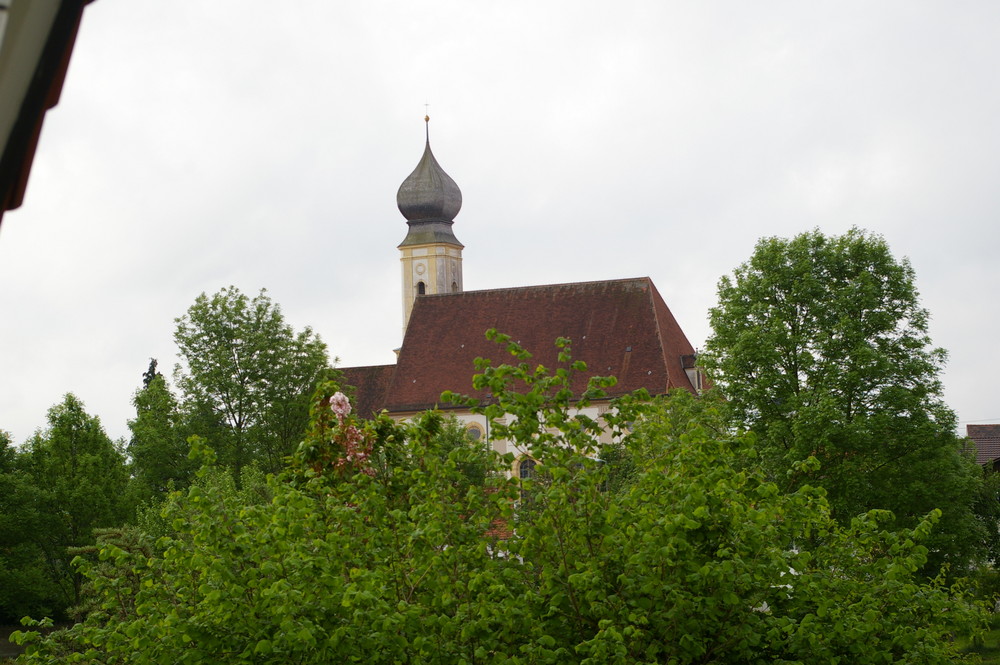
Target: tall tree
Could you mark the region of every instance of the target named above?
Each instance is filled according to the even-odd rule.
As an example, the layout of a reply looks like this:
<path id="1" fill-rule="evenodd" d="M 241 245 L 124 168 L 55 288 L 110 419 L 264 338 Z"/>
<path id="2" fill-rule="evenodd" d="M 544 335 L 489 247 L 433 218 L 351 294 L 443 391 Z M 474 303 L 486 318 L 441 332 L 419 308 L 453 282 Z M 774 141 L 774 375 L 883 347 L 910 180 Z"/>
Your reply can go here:
<path id="1" fill-rule="evenodd" d="M 976 520 L 971 509 L 983 478 L 977 467 L 963 455 L 954 413 L 942 400 L 939 374 L 947 354 L 932 346 L 928 331 L 928 312 L 920 304 L 913 270 L 908 261 L 895 259 L 884 239 L 853 229 L 844 235 L 828 237 L 816 230 L 789 239 L 767 238 L 760 241 L 751 259 L 719 282 L 719 303 L 710 313 L 713 332 L 700 359 L 726 397 L 737 420 L 756 433 L 763 463 L 774 479 L 792 489 L 808 483 L 826 488 L 835 515 L 844 520 L 874 508 L 892 510 L 900 524 L 911 526 L 935 507 L 945 512 L 933 544 L 941 559 L 966 562 L 986 539 L 986 523 Z M 786 474 L 792 464 L 813 456 L 822 463 L 817 470 Z"/>
<path id="2" fill-rule="evenodd" d="M 133 399 L 136 410 L 136 418 L 128 422 L 132 435 L 128 445 L 128 453 L 132 461 L 134 477 L 147 494 L 162 495 L 172 485 L 179 489 L 187 485 L 196 466 L 188 457 L 187 430 L 184 425 L 178 401 L 167 385 L 163 376 L 157 372 L 144 381 L 144 387 L 137 391 Z"/>
<path id="3" fill-rule="evenodd" d="M 44 553 L 38 546 L 36 535 L 42 524 L 38 511 L 42 489 L 36 486 L 22 468 L 21 459 L 22 455 L 13 444 L 8 434 L 0 429 L 0 623 L 15 623 L 25 615 L 50 616 L 58 610 L 62 603 L 58 587 L 48 575 Z"/>
<path id="4" fill-rule="evenodd" d="M 264 289 L 252 300 L 232 285 L 211 296 L 201 294 L 185 315 L 176 320 L 175 340 L 184 363 L 175 367 L 175 381 L 185 396 L 187 412 L 207 429 L 196 433 L 206 436 L 219 452 L 221 460 L 238 470 L 255 460 L 268 470 L 279 470 L 284 456 L 290 453 L 301 438 L 308 421 L 309 399 L 318 379 L 324 374 L 329 364 L 326 346 L 309 327 L 297 333 L 285 321 L 279 306 L 271 301 Z"/>
<path id="5" fill-rule="evenodd" d="M 17 463 L 34 489 L 29 511 L 36 521 L 32 529 L 32 540 L 43 555 L 48 577 L 59 587 L 64 606 L 78 603 L 81 577 L 69 565 L 73 557 L 68 548 L 93 544 L 93 529 L 122 525 L 131 515 L 127 488 L 129 480 L 124 454 L 105 433 L 98 418 L 87 413 L 82 402 L 72 394 L 67 394 L 62 402 L 49 409 L 47 430 L 36 433 L 27 443 Z"/>

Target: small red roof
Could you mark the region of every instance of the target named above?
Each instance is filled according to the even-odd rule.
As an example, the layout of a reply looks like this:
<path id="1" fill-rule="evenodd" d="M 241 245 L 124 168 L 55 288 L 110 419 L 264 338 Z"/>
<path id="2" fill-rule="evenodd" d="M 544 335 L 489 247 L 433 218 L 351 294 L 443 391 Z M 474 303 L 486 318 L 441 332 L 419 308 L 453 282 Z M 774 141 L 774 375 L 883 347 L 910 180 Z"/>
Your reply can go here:
<path id="1" fill-rule="evenodd" d="M 380 404 L 391 412 L 416 411 L 440 406 L 440 395 L 445 389 L 482 398 L 488 396 L 471 390 L 476 357 L 490 358 L 495 366 L 513 360 L 502 347 L 485 339 L 485 332 L 492 328 L 508 335 L 533 354 L 530 364 L 558 368 L 556 338 L 570 338 L 572 358 L 586 362 L 589 370 L 579 376 L 571 389 L 580 394 L 590 375 L 615 376 L 619 383 L 608 392 L 612 397 L 643 388 L 658 395 L 678 386 L 695 391 L 684 370 L 685 356 L 693 356 L 695 352 L 649 277 L 618 280 L 525 287 L 419 296 L 415 302 L 396 366 L 343 369 L 347 383 L 357 388 L 358 405 Z M 381 396 L 371 393 L 385 387 Z"/>
<path id="2" fill-rule="evenodd" d="M 976 463 L 982 465 L 989 464 L 1000 459 L 1000 424 L 983 424 L 979 425 L 969 424 L 967 428 L 967 435 L 974 443 L 976 447 Z"/>

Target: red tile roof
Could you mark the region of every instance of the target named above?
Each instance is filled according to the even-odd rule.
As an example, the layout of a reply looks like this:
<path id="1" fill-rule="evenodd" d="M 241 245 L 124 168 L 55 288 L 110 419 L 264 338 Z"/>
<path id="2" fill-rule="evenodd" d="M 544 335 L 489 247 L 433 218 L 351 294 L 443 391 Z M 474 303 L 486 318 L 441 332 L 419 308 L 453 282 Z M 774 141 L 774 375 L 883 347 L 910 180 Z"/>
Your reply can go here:
<path id="1" fill-rule="evenodd" d="M 341 369 L 344 379 L 344 384 L 354 388 L 355 392 L 351 397 L 354 411 L 362 418 L 369 418 L 384 408 L 385 396 L 391 381 L 396 365 L 378 365 L 347 368 Z"/>
<path id="2" fill-rule="evenodd" d="M 380 404 L 391 412 L 415 411 L 438 406 L 444 389 L 485 398 L 485 394 L 472 391 L 475 357 L 491 358 L 495 366 L 512 360 L 500 346 L 485 339 L 484 333 L 491 328 L 507 334 L 534 354 L 531 363 L 557 368 L 556 337 L 570 338 L 573 359 L 586 361 L 588 369 L 571 388 L 578 393 L 582 391 L 590 374 L 617 376 L 618 384 L 608 392 L 614 397 L 643 387 L 657 395 L 677 386 L 694 391 L 685 371 L 682 358 L 696 353 L 649 278 L 631 279 L 515 288 L 420 296 L 416 299 L 396 366 L 344 369 L 348 384 L 356 386 L 359 405 Z M 385 387 L 381 397 L 370 392 Z"/>
<path id="3" fill-rule="evenodd" d="M 976 462 L 981 465 L 989 464 L 1000 458 L 1000 424 L 985 424 L 979 425 L 969 424 L 967 427 L 967 435 L 974 443 L 976 447 Z"/>

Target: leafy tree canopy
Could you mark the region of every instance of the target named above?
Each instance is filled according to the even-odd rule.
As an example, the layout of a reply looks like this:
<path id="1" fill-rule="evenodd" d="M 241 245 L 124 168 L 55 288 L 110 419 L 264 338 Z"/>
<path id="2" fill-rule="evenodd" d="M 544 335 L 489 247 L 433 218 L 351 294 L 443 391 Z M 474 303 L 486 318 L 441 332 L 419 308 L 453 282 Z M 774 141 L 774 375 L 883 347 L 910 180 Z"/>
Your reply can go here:
<path id="1" fill-rule="evenodd" d="M 58 586 L 50 577 L 43 551 L 39 546 L 39 531 L 45 524 L 38 511 L 43 490 L 33 485 L 33 480 L 22 468 L 21 457 L 9 434 L 0 429 L 0 623 L 13 623 L 27 615 L 43 616 L 57 614 L 65 604 Z"/>
<path id="2" fill-rule="evenodd" d="M 554 369 L 532 367 L 524 350 L 510 344 L 520 363 L 486 368 L 476 384 L 489 387 L 497 401 L 482 410 L 506 415 L 503 432 L 538 459 L 537 476 L 522 482 L 499 471 L 511 463 L 476 444 L 440 443 L 441 414 L 424 414 L 407 423 L 356 420 L 343 397 L 327 386 L 314 402 L 312 427 L 285 479 L 269 479 L 270 501 L 246 503 L 217 483 L 199 482 L 172 497 L 162 516 L 174 527 L 154 548 L 126 537 L 101 549 L 99 561 L 81 560 L 100 608 L 86 622 L 44 642 L 32 631 L 16 637 L 29 645 L 25 663 L 330 663 L 704 663 L 845 662 L 858 663 L 954 663 L 953 631 L 974 630 L 984 616 L 959 590 L 915 579 L 936 512 L 909 531 L 887 533 L 883 513 L 871 512 L 842 527 L 832 520 L 821 492 L 805 486 L 787 495 L 744 460 L 754 454 L 752 435 L 720 438 L 711 428 L 719 419 L 685 392 L 653 406 L 622 399 L 608 414 L 606 425 L 617 431 L 636 471 L 615 491 L 608 490 L 608 466 L 594 458 L 596 423 L 580 412 L 568 388 L 576 363 Z M 468 465 L 488 463 L 493 472 L 472 483 Z M 592 382 L 586 398 L 601 397 L 602 378 Z"/>
<path id="3" fill-rule="evenodd" d="M 971 509 L 982 483 L 981 473 L 962 453 L 954 414 L 942 400 L 940 374 L 946 352 L 932 346 L 928 333 L 928 313 L 920 304 L 913 270 L 908 261 L 895 259 L 884 239 L 854 229 L 841 236 L 826 236 L 815 230 L 790 239 L 767 238 L 760 241 L 751 259 L 719 282 L 719 302 L 710 315 L 713 332 L 700 359 L 726 397 L 735 421 L 756 433 L 762 463 L 774 481 L 791 490 L 809 483 L 825 488 L 834 514 L 844 522 L 871 509 L 891 509 L 900 524 L 914 526 L 930 509 L 941 508 L 944 514 L 932 546 L 937 555 L 935 566 L 947 560 L 961 566 L 976 558 L 994 525 L 977 519 Z M 786 473 L 793 464 L 813 457 L 820 465 Z"/>
<path id="4" fill-rule="evenodd" d="M 264 290 L 252 299 L 231 286 L 211 296 L 201 294 L 183 317 L 176 319 L 175 341 L 183 362 L 175 367 L 175 382 L 184 395 L 189 420 L 197 433 L 207 437 L 218 451 L 222 461 L 238 470 L 255 459 L 266 469 L 276 471 L 301 438 L 308 420 L 309 397 L 329 364 L 326 346 L 309 327 L 297 333 L 285 321 L 279 306 L 270 299 Z"/>
<path id="5" fill-rule="evenodd" d="M 128 445 L 128 452 L 132 462 L 134 476 L 146 495 L 152 497 L 162 497 L 170 487 L 186 487 L 197 466 L 188 457 L 189 447 L 187 441 L 189 424 L 185 422 L 178 402 L 161 374 L 155 373 L 144 379 L 144 386 L 135 393 L 133 403 L 136 409 L 136 418 L 128 422 L 132 435 Z"/>
<path id="6" fill-rule="evenodd" d="M 133 510 L 128 493 L 129 477 L 123 452 L 105 433 L 98 418 L 87 413 L 82 402 L 72 394 L 67 394 L 61 402 L 48 410 L 48 428 L 36 433 L 16 455 L 15 469 L 1 481 L 8 484 L 5 500 L 12 527 L 11 550 L 17 558 L 22 574 L 17 577 L 18 585 L 56 614 L 79 602 L 81 578 L 70 566 L 71 557 L 67 548 L 92 544 L 94 528 L 119 525 L 129 519 Z"/>

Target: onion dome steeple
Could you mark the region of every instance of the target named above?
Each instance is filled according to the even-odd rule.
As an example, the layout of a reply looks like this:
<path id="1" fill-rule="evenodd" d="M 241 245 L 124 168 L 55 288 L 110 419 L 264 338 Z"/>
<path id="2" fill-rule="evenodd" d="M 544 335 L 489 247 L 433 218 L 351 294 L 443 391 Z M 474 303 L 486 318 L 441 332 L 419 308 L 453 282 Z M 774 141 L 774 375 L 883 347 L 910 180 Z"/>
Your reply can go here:
<path id="1" fill-rule="evenodd" d="M 429 142 L 429 117 L 424 116 L 427 125 L 425 149 L 421 159 L 415 169 L 401 184 L 397 193 L 397 205 L 410 227 L 407 235 L 400 247 L 408 245 L 444 242 L 462 246 L 451 229 L 455 217 L 459 213 L 462 203 L 461 191 L 455 182 L 441 167 L 432 153 Z"/>
<path id="2" fill-rule="evenodd" d="M 422 295 L 457 293 L 463 292 L 462 261 L 463 246 L 452 232 L 453 221 L 462 206 L 462 194 L 453 179 L 441 168 L 431 151 L 428 130 L 424 153 L 416 168 L 402 183 L 397 194 L 397 206 L 407 220 L 409 230 L 403 242 L 399 245 L 402 274 L 403 325 L 404 333 L 416 298 Z M 429 117 L 425 117 L 425 122 L 429 123 Z"/>

